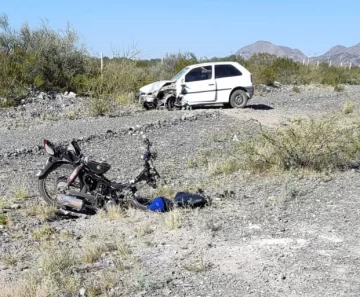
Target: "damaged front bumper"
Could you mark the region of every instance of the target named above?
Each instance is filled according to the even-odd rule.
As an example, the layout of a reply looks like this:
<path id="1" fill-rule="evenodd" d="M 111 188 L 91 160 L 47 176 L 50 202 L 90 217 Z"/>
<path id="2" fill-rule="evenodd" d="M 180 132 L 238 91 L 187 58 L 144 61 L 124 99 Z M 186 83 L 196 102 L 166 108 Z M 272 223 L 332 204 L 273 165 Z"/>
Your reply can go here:
<path id="1" fill-rule="evenodd" d="M 159 108 L 167 105 L 169 98 L 176 99 L 176 91 L 174 83 L 170 81 L 160 81 L 152 84 L 147 85 L 143 87 L 139 90 L 140 92 L 138 96 L 138 100 L 140 105 L 147 109 Z"/>
<path id="2" fill-rule="evenodd" d="M 151 95 L 142 93 L 140 93 L 138 97 L 139 99 L 138 101 L 140 105 L 143 105 L 145 103 L 153 103 L 156 97 L 155 95 Z"/>

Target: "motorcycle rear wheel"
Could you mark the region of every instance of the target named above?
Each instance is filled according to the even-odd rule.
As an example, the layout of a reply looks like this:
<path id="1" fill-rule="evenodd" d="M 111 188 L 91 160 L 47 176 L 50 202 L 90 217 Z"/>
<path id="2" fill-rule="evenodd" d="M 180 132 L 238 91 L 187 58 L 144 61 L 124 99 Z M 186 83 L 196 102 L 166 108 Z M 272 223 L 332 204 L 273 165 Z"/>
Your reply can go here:
<path id="1" fill-rule="evenodd" d="M 70 176 L 74 169 L 73 165 L 67 164 L 62 164 L 55 167 L 48 171 L 43 178 L 38 181 L 38 186 L 40 194 L 42 198 L 47 204 L 52 205 L 56 205 L 58 191 L 57 187 L 58 187 L 60 183 L 66 183 L 67 177 Z M 70 189 L 80 192 L 83 185 L 79 178 L 77 177 L 74 182 L 70 185 Z M 48 189 L 47 185 L 52 185 L 55 187 L 52 189 Z M 51 183 L 51 179 L 56 179 L 54 180 Z"/>

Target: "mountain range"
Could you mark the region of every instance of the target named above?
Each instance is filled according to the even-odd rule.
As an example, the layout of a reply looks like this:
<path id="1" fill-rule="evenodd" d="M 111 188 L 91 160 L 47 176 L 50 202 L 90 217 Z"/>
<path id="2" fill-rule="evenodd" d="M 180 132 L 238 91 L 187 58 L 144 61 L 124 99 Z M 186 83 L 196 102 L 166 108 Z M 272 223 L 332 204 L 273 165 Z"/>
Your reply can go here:
<path id="1" fill-rule="evenodd" d="M 267 53 L 281 57 L 287 57 L 294 60 L 294 61 L 305 62 L 307 63 L 308 57 L 302 52 L 298 49 L 294 49 L 289 47 L 276 45 L 268 41 L 258 41 L 254 43 L 241 48 L 235 54 L 240 55 L 245 59 L 249 59 L 253 55 L 259 53 Z M 322 55 L 315 57 L 308 58 L 311 63 L 323 62 L 327 62 L 333 65 L 342 66 L 350 66 L 350 62 L 352 66 L 360 66 L 360 43 L 350 47 L 346 47 L 341 45 L 334 46 L 328 51 Z"/>

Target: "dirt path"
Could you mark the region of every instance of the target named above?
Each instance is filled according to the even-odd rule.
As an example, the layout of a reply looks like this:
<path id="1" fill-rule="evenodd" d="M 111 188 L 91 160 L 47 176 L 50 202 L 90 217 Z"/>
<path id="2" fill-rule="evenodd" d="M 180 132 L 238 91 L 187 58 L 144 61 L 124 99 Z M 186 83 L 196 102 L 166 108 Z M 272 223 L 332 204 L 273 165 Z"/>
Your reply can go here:
<path id="1" fill-rule="evenodd" d="M 257 121 L 263 125 L 273 128 L 277 126 L 286 119 L 283 114 L 279 110 L 271 109 L 267 110 L 263 109 L 256 109 L 249 108 L 245 109 L 226 109 L 221 112 L 224 114 L 237 120 L 246 121 L 254 120 Z"/>
<path id="2" fill-rule="evenodd" d="M 252 104 L 243 109 L 223 109 L 222 112 L 225 115 L 242 121 L 246 121 L 253 120 L 258 121 L 261 125 L 266 126 L 270 128 L 274 128 L 288 119 L 294 117 L 298 116 L 302 117 L 319 115 L 318 116 L 327 113 L 325 112 L 306 110 L 301 110 L 293 108 L 291 109 L 282 107 L 278 107 L 274 108 L 264 104 Z"/>

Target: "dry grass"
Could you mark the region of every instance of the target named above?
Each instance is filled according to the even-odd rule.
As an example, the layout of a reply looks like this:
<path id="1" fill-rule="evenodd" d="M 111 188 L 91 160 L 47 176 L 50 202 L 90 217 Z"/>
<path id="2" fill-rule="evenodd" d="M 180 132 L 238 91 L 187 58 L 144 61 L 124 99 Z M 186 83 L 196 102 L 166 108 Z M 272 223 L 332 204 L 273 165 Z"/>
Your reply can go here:
<path id="1" fill-rule="evenodd" d="M 41 273 L 36 281 L 49 286 L 44 287 L 48 290 L 52 290 L 49 296 L 59 296 L 55 294 L 58 294 L 64 291 L 69 293 L 74 294 L 78 293 L 80 280 L 79 280 L 78 276 L 72 274 L 72 269 L 79 264 L 79 259 L 72 250 L 66 249 L 61 250 L 53 249 L 42 252 L 39 258 L 38 262 L 41 269 Z"/>
<path id="2" fill-rule="evenodd" d="M 115 267 L 118 271 L 124 271 L 126 269 L 126 265 L 124 260 L 119 258 L 115 258 L 114 260 L 113 258 L 113 263 Z"/>
<path id="3" fill-rule="evenodd" d="M 343 92 L 345 89 L 346 88 L 342 85 L 335 85 L 334 87 L 334 91 L 337 92 Z"/>
<path id="4" fill-rule="evenodd" d="M 164 186 L 160 186 L 154 191 L 153 195 L 159 197 L 171 198 L 174 197 L 175 193 L 177 192 L 175 188 L 171 186 L 163 185 Z"/>
<path id="5" fill-rule="evenodd" d="M 57 231 L 55 228 L 48 225 L 46 225 L 33 231 L 32 236 L 33 239 L 38 240 L 36 241 L 48 240 L 52 239 L 57 232 Z"/>
<path id="6" fill-rule="evenodd" d="M 140 227 L 135 229 L 136 234 L 142 237 L 149 234 L 153 233 L 155 231 L 148 225 L 144 225 L 146 226 L 140 226 Z"/>
<path id="7" fill-rule="evenodd" d="M 131 255 L 131 251 L 129 245 L 123 242 L 119 243 L 119 241 L 116 245 L 116 251 L 123 257 L 127 257 L 130 253 Z"/>
<path id="8" fill-rule="evenodd" d="M 15 188 L 14 193 L 15 198 L 17 199 L 26 200 L 28 198 L 29 194 L 28 187 L 25 185 L 23 184 Z"/>
<path id="9" fill-rule="evenodd" d="M 189 168 L 193 168 L 197 166 L 197 164 L 195 160 L 189 159 L 188 159 L 186 163 L 186 167 Z"/>
<path id="10" fill-rule="evenodd" d="M 82 255 L 82 259 L 84 263 L 92 263 L 96 262 L 106 253 L 119 250 L 118 249 L 118 245 L 116 243 L 112 242 L 106 242 L 101 239 L 97 241 L 84 242 L 84 246 L 85 244 Z"/>
<path id="11" fill-rule="evenodd" d="M 39 246 L 38 252 L 35 256 L 38 260 L 30 266 L 31 268 L 21 276 L 20 280 L 10 283 L 1 283 L 2 287 L 2 292 L 1 296 L 12 297 L 47 297 L 70 296 L 78 296 L 79 291 L 82 287 L 86 288 L 86 296 L 108 296 L 109 290 L 114 288 L 121 277 L 119 273 L 125 271 L 134 271 L 138 264 L 138 260 L 131 255 L 130 247 L 124 241 L 119 239 L 115 241 L 106 242 L 105 238 L 103 234 L 96 238 L 92 237 L 92 242 L 85 240 L 79 244 L 84 245 L 84 249 L 65 246 L 54 241 L 44 242 Z M 98 260 L 103 256 L 112 261 L 113 265 L 104 268 L 100 271 L 95 273 L 84 273 L 82 269 L 82 264 L 91 264 Z M 5 261 L 14 266 L 21 261 L 21 255 L 10 254 L 0 260 Z M 38 232 L 41 234 L 46 234 L 49 232 Z"/>
<path id="12" fill-rule="evenodd" d="M 69 120 L 74 120 L 80 115 L 79 111 L 70 111 L 64 115 L 64 119 L 65 118 Z"/>
<path id="13" fill-rule="evenodd" d="M 54 206 L 46 204 L 40 204 L 35 202 L 30 204 L 29 204 L 25 210 L 26 215 L 35 217 L 43 221 L 46 221 L 52 218 L 56 215 L 57 210 L 56 206 Z"/>
<path id="14" fill-rule="evenodd" d="M 1 214 L 0 215 L 0 225 L 7 225 L 9 220 L 8 221 L 8 216 Z"/>
<path id="15" fill-rule="evenodd" d="M 299 87 L 297 86 L 293 86 L 292 91 L 296 93 L 300 93 L 301 91 Z"/>
<path id="16" fill-rule="evenodd" d="M 216 220 L 212 219 L 214 218 L 210 218 L 206 220 L 206 227 L 213 233 L 217 232 L 217 231 L 221 230 L 222 226 L 222 222 L 220 222 Z"/>
<path id="17" fill-rule="evenodd" d="M 44 297 L 55 296 L 53 295 L 49 295 L 46 289 L 47 288 L 43 288 L 38 284 L 34 281 L 30 280 L 23 280 L 15 283 L 1 283 L 1 291 L 2 297 Z"/>
<path id="18" fill-rule="evenodd" d="M 201 150 L 200 150 L 196 158 L 190 159 L 187 160 L 187 168 L 193 168 L 195 167 L 208 165 L 213 158 L 214 152 L 211 150 L 207 149 L 203 149 Z M 231 138 L 226 135 L 229 135 L 225 133 L 226 137 L 221 133 L 217 133 L 219 134 L 207 134 L 203 137 L 205 137 L 205 143 L 202 145 L 207 146 L 207 142 L 211 141 L 218 142 L 225 142 L 227 141 Z"/>
<path id="19" fill-rule="evenodd" d="M 107 251 L 107 248 L 105 244 L 100 242 L 91 242 L 86 245 L 84 250 L 82 259 L 84 263 L 93 263 L 98 261 L 101 257 L 103 253 Z"/>
<path id="20" fill-rule="evenodd" d="M 232 157 L 228 157 L 213 161 L 208 164 L 208 175 L 213 176 L 221 174 L 230 174 L 239 170 L 241 167 L 237 159 L 235 159 Z"/>
<path id="21" fill-rule="evenodd" d="M 18 240 L 26 236 L 23 232 L 19 231 L 13 231 L 12 233 L 11 231 L 11 235 L 10 233 L 12 239 L 14 240 Z"/>
<path id="22" fill-rule="evenodd" d="M 109 206 L 105 209 L 99 211 L 98 214 L 99 218 L 103 220 L 110 220 L 112 221 L 117 220 L 121 220 L 125 218 L 125 213 L 123 209 L 120 206 L 112 205 L 110 206 Z"/>
<path id="23" fill-rule="evenodd" d="M 211 137 L 214 142 L 224 142 L 230 140 L 232 138 L 232 134 L 230 132 L 220 131 L 218 132 L 212 133 Z"/>
<path id="24" fill-rule="evenodd" d="M 74 296 L 78 293 L 80 281 L 79 276 L 72 273 L 72 269 L 79 263 L 78 259 L 72 251 L 68 249 L 61 250 L 55 245 L 48 249 L 40 250 L 40 255 L 37 264 L 24 274 L 22 279 L 12 283 L 2 283 L 1 296 L 8 297 L 48 297 L 69 296 Z"/>
<path id="25" fill-rule="evenodd" d="M 55 274 L 61 272 L 70 272 L 73 267 L 80 263 L 79 259 L 74 252 L 70 249 L 57 249 L 56 245 L 52 245 L 54 246 L 48 250 L 43 250 L 38 261 L 40 269 L 41 268 L 43 273 L 48 275 Z"/>
<path id="26" fill-rule="evenodd" d="M 103 271 L 95 278 L 90 279 L 86 285 L 85 284 L 86 290 L 86 296 L 89 297 L 107 297 L 111 296 L 108 293 L 109 289 L 115 288 L 118 281 L 118 274 L 113 272 L 105 271 Z"/>
<path id="27" fill-rule="evenodd" d="M 196 273 L 200 273 L 206 271 L 207 267 L 204 256 L 204 253 L 202 252 L 199 258 L 199 261 L 198 261 L 193 264 L 185 265 L 184 268 L 188 271 Z"/>
<path id="28" fill-rule="evenodd" d="M 353 113 L 355 105 L 352 101 L 348 100 L 346 100 L 343 107 L 342 111 L 344 114 L 348 114 Z"/>
<path id="29" fill-rule="evenodd" d="M 165 214 L 165 225 L 171 230 L 175 230 L 181 228 L 182 224 L 182 222 L 181 213 L 179 209 L 175 209 Z"/>
<path id="30" fill-rule="evenodd" d="M 18 264 L 16 263 L 23 262 L 24 258 L 25 251 L 22 249 L 13 251 L 10 254 L 9 252 L 1 254 L 0 259 L 0 261 L 4 263 L 9 266 L 14 266 Z"/>

